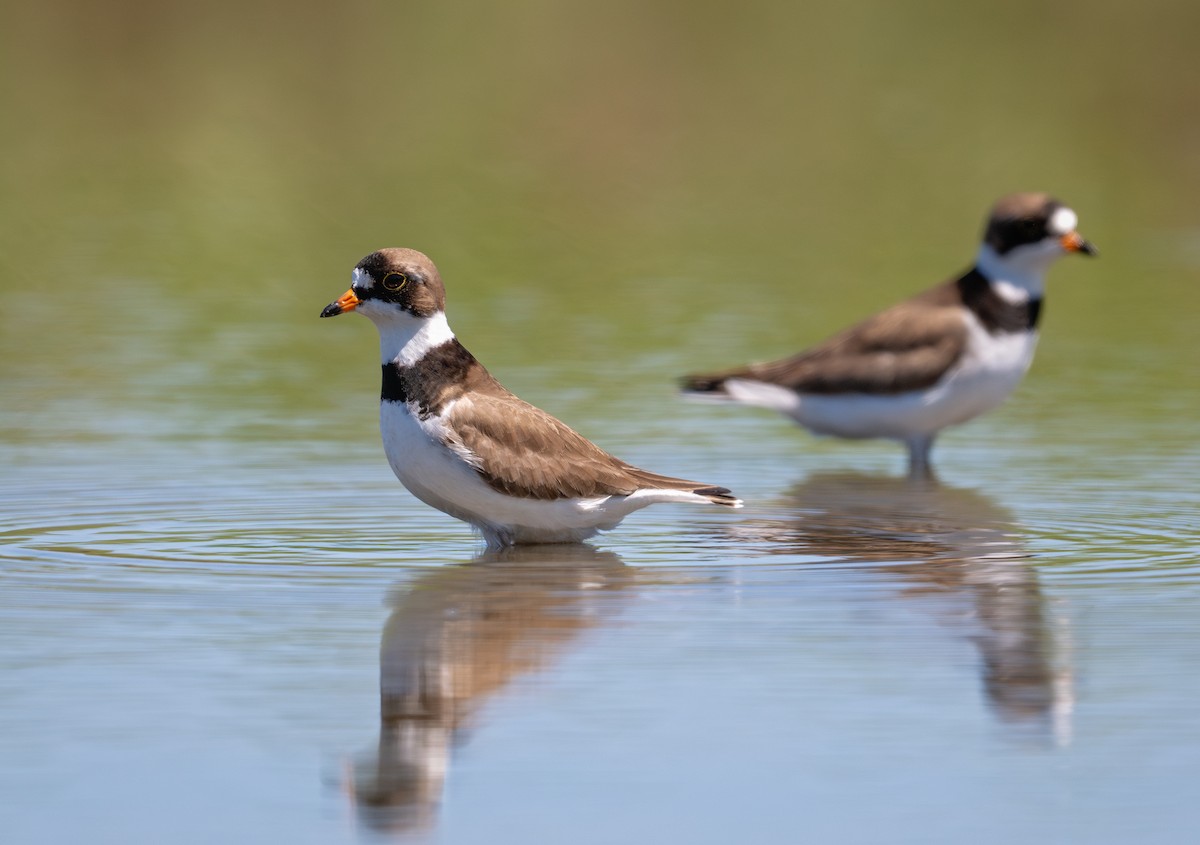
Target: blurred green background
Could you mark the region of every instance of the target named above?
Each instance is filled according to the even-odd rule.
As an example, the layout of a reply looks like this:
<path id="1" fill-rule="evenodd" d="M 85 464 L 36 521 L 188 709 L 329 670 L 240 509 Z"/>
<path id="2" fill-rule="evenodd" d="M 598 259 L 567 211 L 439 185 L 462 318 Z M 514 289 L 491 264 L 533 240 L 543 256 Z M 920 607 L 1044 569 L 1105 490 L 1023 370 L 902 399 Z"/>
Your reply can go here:
<path id="1" fill-rule="evenodd" d="M 1200 4 L 1089 2 L 632 3 L 532 2 L 487 3 L 65 2 L 52 1 L 7 7 L 0 38 L 0 375 L 6 385 L 2 427 L 8 439 L 105 435 L 130 406 L 173 416 L 164 433 L 210 433 L 226 408 L 248 411 L 226 433 L 251 432 L 258 419 L 308 416 L 376 390 L 373 331 L 315 320 L 321 307 L 345 289 L 353 263 L 379 246 L 412 246 L 432 255 L 448 283 L 450 320 L 468 346 L 513 387 L 584 388 L 612 400 L 632 381 L 668 394 L 678 372 L 785 354 L 968 265 L 989 203 L 1010 190 L 1049 190 L 1075 207 L 1102 260 L 1066 262 L 1053 272 L 1039 370 L 1071 381 L 1116 368 L 1150 397 L 1193 375 L 1200 253 Z M 372 414 L 347 416 L 352 431 L 370 434 Z"/>

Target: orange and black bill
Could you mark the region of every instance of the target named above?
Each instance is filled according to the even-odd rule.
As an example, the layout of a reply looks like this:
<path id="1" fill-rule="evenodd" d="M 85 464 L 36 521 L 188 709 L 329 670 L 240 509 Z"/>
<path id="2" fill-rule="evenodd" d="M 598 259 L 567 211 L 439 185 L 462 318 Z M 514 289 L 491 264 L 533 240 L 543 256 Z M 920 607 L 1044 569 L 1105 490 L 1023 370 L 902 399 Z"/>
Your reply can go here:
<path id="1" fill-rule="evenodd" d="M 352 311 L 359 305 L 361 300 L 357 297 L 352 289 L 345 292 L 342 296 L 324 308 L 320 315 L 321 318 L 336 316 L 345 313 Z"/>
<path id="2" fill-rule="evenodd" d="M 1062 237 L 1060 242 L 1064 250 L 1071 252 L 1077 252 L 1089 256 L 1095 256 L 1099 253 L 1094 246 L 1077 232 L 1070 232 Z"/>

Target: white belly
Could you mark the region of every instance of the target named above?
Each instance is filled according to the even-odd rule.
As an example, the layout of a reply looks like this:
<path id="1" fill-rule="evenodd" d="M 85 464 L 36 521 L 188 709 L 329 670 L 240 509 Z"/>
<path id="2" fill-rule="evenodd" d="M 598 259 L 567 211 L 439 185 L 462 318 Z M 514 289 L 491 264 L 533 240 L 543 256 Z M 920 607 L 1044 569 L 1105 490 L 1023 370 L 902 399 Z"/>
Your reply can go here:
<path id="1" fill-rule="evenodd" d="M 502 494 L 488 485 L 470 463 L 475 457 L 444 445 L 446 429 L 438 417 L 422 420 L 403 403 L 381 402 L 381 433 L 387 459 L 398 479 L 416 497 L 427 504 L 479 528 L 490 547 L 522 543 L 578 542 L 617 525 L 627 514 L 653 503 L 668 501 L 696 501 L 702 498 L 683 491 L 640 490 L 630 495 L 548 500 L 523 498 Z"/>
<path id="2" fill-rule="evenodd" d="M 1020 382 L 1031 363 L 1037 340 L 1036 332 L 990 335 L 972 316 L 968 321 L 970 334 L 966 352 L 961 361 L 933 386 L 924 390 L 888 395 L 850 394 L 803 394 L 770 385 L 748 381 L 731 381 L 726 388 L 735 399 L 772 408 L 788 415 L 813 432 L 847 438 L 890 438 L 904 440 L 932 435 L 945 427 L 965 422 L 1000 405 Z"/>

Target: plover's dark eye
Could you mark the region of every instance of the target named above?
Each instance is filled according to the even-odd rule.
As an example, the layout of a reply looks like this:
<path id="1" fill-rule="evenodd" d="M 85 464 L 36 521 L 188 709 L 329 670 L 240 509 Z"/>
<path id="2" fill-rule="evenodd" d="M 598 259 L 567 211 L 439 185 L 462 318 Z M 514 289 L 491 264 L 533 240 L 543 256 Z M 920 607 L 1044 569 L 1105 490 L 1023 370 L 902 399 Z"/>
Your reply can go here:
<path id="1" fill-rule="evenodd" d="M 393 292 L 398 291 L 404 287 L 408 283 L 408 278 L 404 274 L 392 272 L 387 274 L 382 281 L 383 288 Z"/>

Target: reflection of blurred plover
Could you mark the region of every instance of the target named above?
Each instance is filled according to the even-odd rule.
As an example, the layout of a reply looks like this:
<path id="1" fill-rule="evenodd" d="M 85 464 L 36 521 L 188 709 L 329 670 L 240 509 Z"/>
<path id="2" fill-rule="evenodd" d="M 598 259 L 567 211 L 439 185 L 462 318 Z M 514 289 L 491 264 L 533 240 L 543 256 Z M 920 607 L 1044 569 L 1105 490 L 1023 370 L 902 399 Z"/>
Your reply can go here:
<path id="1" fill-rule="evenodd" d="M 433 828 L 454 753 L 487 718 L 480 714 L 497 695 L 524 676 L 550 667 L 583 632 L 609 624 L 624 606 L 619 594 L 634 582 L 633 572 L 614 554 L 581 544 L 528 546 L 489 551 L 467 564 L 431 567 L 391 596 L 392 611 L 383 630 L 380 652 L 380 728 L 377 752 L 347 766 L 345 786 L 356 802 L 361 820 L 379 833 L 412 834 Z"/>
<path id="2" fill-rule="evenodd" d="M 890 438 L 907 444 L 912 474 L 927 473 L 932 442 L 942 428 L 967 421 L 999 405 L 1014 390 L 1033 360 L 1046 269 L 1059 257 L 1072 251 L 1094 256 L 1094 247 L 1076 232 L 1077 214 L 1046 194 L 1022 193 L 1002 198 L 992 210 L 974 266 L 964 275 L 900 303 L 790 358 L 709 374 L 687 376 L 686 393 L 778 410 L 815 433 L 850 438 Z"/>
<path id="3" fill-rule="evenodd" d="M 1011 513 L 978 491 L 942 485 L 934 479 L 911 479 L 835 473 L 813 475 L 791 489 L 761 516 L 721 526 L 722 532 L 736 541 L 755 544 L 761 553 L 808 557 L 813 568 L 832 563 L 879 564 L 863 568 L 896 584 L 900 595 L 922 600 L 920 606 L 970 639 L 980 654 L 980 677 L 989 704 L 1004 723 L 1045 726 L 1058 744 L 1070 743 L 1075 696 L 1068 617 L 1056 611 L 1041 593 L 1037 573 Z"/>
<path id="4" fill-rule="evenodd" d="M 354 269 L 352 287 L 320 314 L 328 317 L 355 310 L 371 319 L 379 331 L 382 363 L 381 428 L 386 455 L 397 477 L 420 500 L 478 528 L 491 548 L 521 543 L 577 542 L 614 527 L 631 512 L 662 501 L 741 506 L 728 489 L 647 472 L 611 456 L 555 418 L 511 394 L 460 344 L 446 322 L 444 288 L 436 267 L 423 253 L 407 249 L 384 249 L 365 257 Z"/>

